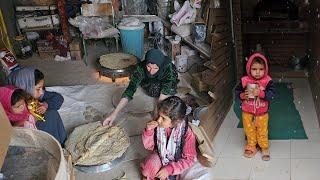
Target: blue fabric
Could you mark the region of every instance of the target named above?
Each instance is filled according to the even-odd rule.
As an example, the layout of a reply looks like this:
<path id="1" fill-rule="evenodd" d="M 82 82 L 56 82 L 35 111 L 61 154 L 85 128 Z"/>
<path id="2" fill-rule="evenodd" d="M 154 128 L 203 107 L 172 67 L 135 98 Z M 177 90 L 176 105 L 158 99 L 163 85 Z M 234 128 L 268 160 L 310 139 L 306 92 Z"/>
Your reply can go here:
<path id="1" fill-rule="evenodd" d="M 44 115 L 45 115 L 45 122 L 39 121 L 36 123 L 38 129 L 46 132 L 52 135 L 53 136 L 63 145 L 67 137 L 67 134 L 63 124 L 63 122 L 58 112 L 58 111 L 63 103 L 64 99 L 63 100 L 63 96 L 58 93 L 54 92 L 45 91 L 43 98 L 42 97 L 41 102 L 45 102 L 48 104 L 48 108 Z"/>
<path id="2" fill-rule="evenodd" d="M 46 132 L 53 136 L 56 140 L 58 140 L 61 145 L 63 145 L 67 137 L 67 134 L 65 129 L 61 118 L 57 110 L 47 110 L 45 114 L 45 122 L 41 121 L 37 121 L 36 125 L 38 129 Z"/>

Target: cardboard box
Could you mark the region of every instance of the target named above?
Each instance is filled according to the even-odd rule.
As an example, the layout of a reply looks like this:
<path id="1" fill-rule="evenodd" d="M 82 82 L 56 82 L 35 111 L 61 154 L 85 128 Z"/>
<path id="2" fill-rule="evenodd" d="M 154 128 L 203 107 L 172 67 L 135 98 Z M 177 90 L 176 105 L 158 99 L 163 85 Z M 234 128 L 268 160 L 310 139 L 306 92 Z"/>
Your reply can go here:
<path id="1" fill-rule="evenodd" d="M 50 41 L 44 40 L 39 40 L 35 43 L 37 44 L 37 48 L 39 52 L 42 51 L 50 51 L 54 50 L 54 48 L 52 44 L 53 43 L 48 42 Z"/>
<path id="2" fill-rule="evenodd" d="M 45 59 L 51 59 L 55 57 L 55 55 L 59 54 L 60 53 L 56 50 L 53 50 L 49 51 L 38 51 L 40 58 Z"/>
<path id="3" fill-rule="evenodd" d="M 10 141 L 12 134 L 12 127 L 6 114 L 0 102 L 0 139 L 0 171 L 1 169 L 5 158 L 7 153 Z"/>
<path id="4" fill-rule="evenodd" d="M 113 12 L 112 3 L 99 3 L 97 4 L 82 4 L 81 9 L 83 17 L 84 16 L 109 16 L 113 15 Z"/>
<path id="5" fill-rule="evenodd" d="M 165 51 L 166 51 L 168 56 L 174 60 L 175 60 L 176 56 L 181 54 L 181 52 L 180 41 L 178 41 L 174 40 L 172 36 L 167 36 L 165 42 L 165 47 L 164 45 Z"/>
<path id="6" fill-rule="evenodd" d="M 209 86 L 202 81 L 201 72 L 200 73 L 196 73 L 192 74 L 192 79 L 191 84 L 196 90 L 200 92 L 204 92 L 209 90 Z"/>

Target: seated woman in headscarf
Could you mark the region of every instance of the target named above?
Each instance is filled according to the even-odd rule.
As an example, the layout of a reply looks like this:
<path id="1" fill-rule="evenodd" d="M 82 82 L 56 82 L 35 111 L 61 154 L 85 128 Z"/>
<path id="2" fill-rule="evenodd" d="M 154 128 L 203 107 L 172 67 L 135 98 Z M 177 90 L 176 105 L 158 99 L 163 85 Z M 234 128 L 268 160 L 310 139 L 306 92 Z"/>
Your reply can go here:
<path id="1" fill-rule="evenodd" d="M 61 118 L 58 112 L 64 100 L 63 96 L 58 93 L 54 92 L 44 91 L 44 76 L 42 72 L 37 69 L 32 68 L 28 67 L 29 68 L 23 68 L 19 70 L 15 71 L 8 76 L 8 84 L 15 86 L 24 90 L 32 96 L 32 97 L 40 102 L 38 108 L 35 110 L 40 114 L 44 114 L 45 121 L 37 121 L 36 125 L 39 130 L 42 130 L 50 134 L 56 138 L 62 146 L 66 139 L 67 134 L 65 129 Z"/>
<path id="2" fill-rule="evenodd" d="M 118 114 L 127 104 L 132 99 L 134 94 L 140 85 L 144 90 L 148 96 L 159 98 L 159 101 L 161 101 L 168 97 L 176 94 L 177 85 L 179 81 L 178 78 L 178 74 L 175 65 L 172 63 L 170 58 L 166 56 L 158 49 L 152 49 L 147 52 L 145 56 L 145 60 L 138 64 L 135 70 L 131 76 L 130 81 L 128 86 L 124 92 L 120 101 L 116 108 L 111 113 L 103 122 L 103 125 L 107 125 L 112 124 Z"/>
<path id="3" fill-rule="evenodd" d="M 7 116 L 13 126 L 29 128 L 34 129 L 36 129 L 35 120 L 35 119 L 28 110 L 26 104 L 27 94 L 24 90 L 16 88 L 13 86 L 3 86 L 5 87 L 0 87 L 0 101 Z"/>

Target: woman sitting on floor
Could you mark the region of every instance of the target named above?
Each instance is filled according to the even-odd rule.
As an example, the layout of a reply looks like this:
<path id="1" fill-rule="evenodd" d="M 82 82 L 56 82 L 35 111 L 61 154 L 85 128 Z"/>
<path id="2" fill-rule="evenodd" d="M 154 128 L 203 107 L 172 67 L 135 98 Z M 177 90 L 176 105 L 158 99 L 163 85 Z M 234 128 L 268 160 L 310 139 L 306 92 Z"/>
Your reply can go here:
<path id="1" fill-rule="evenodd" d="M 37 113 L 44 114 L 45 121 L 37 121 L 36 125 L 39 130 L 42 130 L 52 135 L 63 145 L 66 139 L 67 135 L 66 131 L 61 118 L 58 112 L 64 101 L 63 96 L 55 92 L 44 91 L 44 74 L 37 69 L 31 68 L 22 68 L 22 69 L 15 71 L 8 76 L 8 84 L 13 85 L 24 90 L 30 94 L 34 99 L 38 100 L 40 105 L 37 109 Z"/>

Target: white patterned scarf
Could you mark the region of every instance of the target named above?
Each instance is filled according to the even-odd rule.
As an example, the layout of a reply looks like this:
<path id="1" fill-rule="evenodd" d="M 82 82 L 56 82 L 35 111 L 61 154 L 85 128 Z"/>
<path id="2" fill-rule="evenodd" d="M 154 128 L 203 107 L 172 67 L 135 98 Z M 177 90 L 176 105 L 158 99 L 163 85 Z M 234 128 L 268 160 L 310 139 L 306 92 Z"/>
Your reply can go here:
<path id="1" fill-rule="evenodd" d="M 182 121 L 182 122 L 172 129 L 172 130 L 169 138 L 167 142 L 166 128 L 157 127 L 156 134 L 157 132 L 156 136 L 158 152 L 160 156 L 161 160 L 163 166 L 167 165 L 169 162 L 175 160 L 175 155 L 178 149 L 181 144 L 182 137 L 185 133 L 184 134 L 186 124 L 185 121 Z"/>

